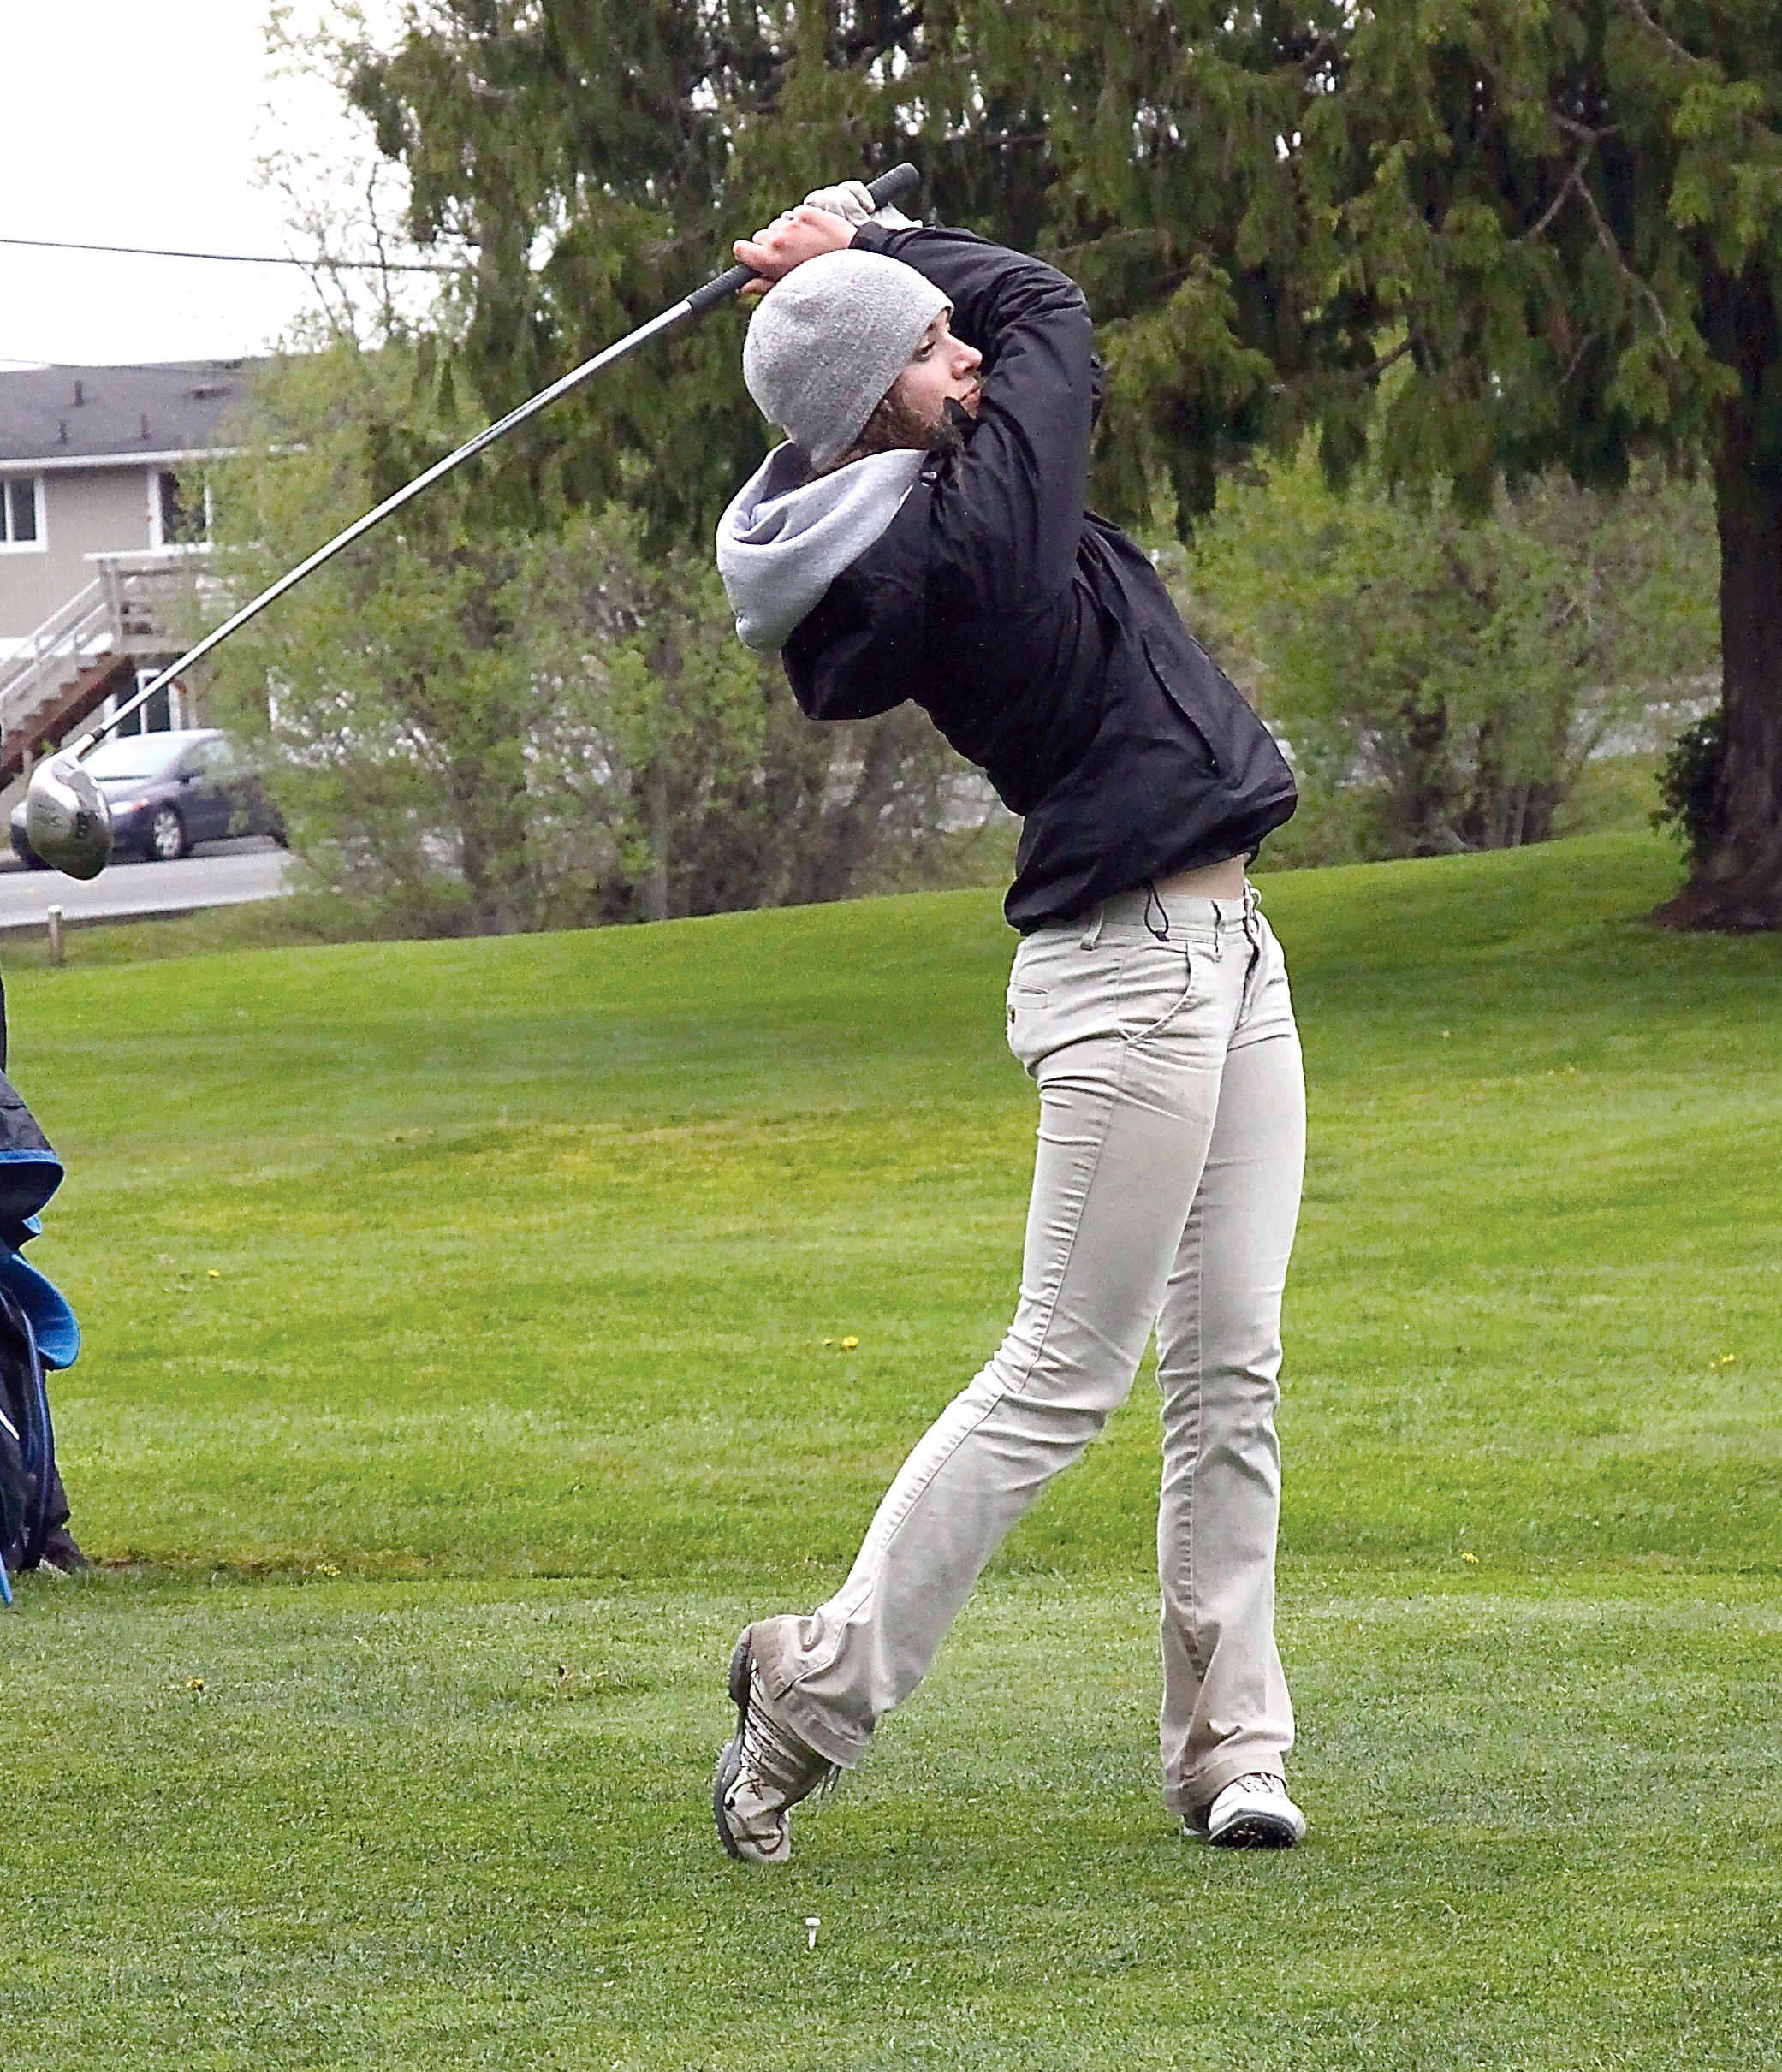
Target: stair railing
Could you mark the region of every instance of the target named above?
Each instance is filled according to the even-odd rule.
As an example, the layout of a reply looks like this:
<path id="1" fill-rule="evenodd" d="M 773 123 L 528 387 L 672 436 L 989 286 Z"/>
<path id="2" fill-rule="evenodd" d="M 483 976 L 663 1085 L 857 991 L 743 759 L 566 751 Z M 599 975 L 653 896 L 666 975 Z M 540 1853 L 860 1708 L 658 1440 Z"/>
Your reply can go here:
<path id="1" fill-rule="evenodd" d="M 90 654 L 107 644 L 100 637 L 110 631 L 110 618 L 100 579 L 96 578 L 51 614 L 28 636 L 28 645 L 0 667 L 0 737 L 13 732 L 84 665 Z"/>
<path id="2" fill-rule="evenodd" d="M 95 554 L 87 558 L 98 571 L 93 579 L 36 627 L 19 651 L 0 666 L 0 739 L 17 733 L 88 664 L 106 653 L 157 658 L 177 650 L 180 644 L 169 622 L 180 598 L 214 580 L 187 551 L 176 557 L 152 549 Z"/>

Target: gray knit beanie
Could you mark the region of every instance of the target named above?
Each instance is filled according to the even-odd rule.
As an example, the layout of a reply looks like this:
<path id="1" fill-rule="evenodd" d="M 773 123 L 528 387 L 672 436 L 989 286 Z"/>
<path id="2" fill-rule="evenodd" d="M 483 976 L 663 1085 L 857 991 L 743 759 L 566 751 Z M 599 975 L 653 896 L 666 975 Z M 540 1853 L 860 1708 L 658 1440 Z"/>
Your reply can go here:
<path id="1" fill-rule="evenodd" d="M 849 248 L 822 254 L 797 266 L 762 298 L 750 323 L 743 354 L 744 375 L 750 394 L 769 421 L 782 428 L 817 469 L 828 468 L 846 450 L 909 360 L 935 316 L 953 307 L 949 299 L 913 268 L 887 256 Z"/>

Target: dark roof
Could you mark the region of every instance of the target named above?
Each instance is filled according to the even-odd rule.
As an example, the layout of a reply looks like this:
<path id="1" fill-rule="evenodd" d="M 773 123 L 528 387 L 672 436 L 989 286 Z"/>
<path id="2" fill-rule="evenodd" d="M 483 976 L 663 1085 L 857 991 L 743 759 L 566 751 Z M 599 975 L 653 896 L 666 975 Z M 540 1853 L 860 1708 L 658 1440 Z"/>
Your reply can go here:
<path id="1" fill-rule="evenodd" d="M 219 425 L 242 399 L 254 361 L 235 359 L 114 366 L 58 365 L 26 371 L 0 371 L 0 462 L 43 459 L 72 461 L 200 450 L 217 445 Z"/>

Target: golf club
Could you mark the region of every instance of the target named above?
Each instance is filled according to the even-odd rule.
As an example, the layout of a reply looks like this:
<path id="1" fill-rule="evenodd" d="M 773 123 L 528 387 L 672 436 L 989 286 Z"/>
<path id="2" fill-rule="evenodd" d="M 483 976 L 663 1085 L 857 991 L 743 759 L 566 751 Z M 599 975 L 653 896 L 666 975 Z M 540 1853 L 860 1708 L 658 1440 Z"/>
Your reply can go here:
<path id="1" fill-rule="evenodd" d="M 597 354 L 484 430 L 350 525 L 226 620 L 137 692 L 104 723 L 40 763 L 29 781 L 25 828 L 31 847 L 45 863 L 74 879 L 93 879 L 105 868 L 112 852 L 112 829 L 109 809 L 98 784 L 81 766 L 81 758 L 168 685 L 304 579 L 434 484 L 588 379 L 644 345 L 728 301 L 757 276 L 739 263 Z M 867 185 L 875 207 L 885 206 L 917 187 L 920 176 L 915 166 L 906 161 Z"/>

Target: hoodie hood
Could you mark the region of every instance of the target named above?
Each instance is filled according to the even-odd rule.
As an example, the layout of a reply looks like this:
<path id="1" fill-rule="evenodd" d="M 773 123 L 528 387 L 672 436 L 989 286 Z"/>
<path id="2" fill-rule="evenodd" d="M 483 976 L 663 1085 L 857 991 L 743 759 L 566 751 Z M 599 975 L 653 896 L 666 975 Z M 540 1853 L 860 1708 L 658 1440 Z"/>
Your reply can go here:
<path id="1" fill-rule="evenodd" d="M 719 523 L 716 560 L 742 642 L 756 651 L 776 650 L 821 600 L 835 579 L 882 537 L 920 473 L 928 454 L 914 448 L 874 454 L 807 482 L 805 456 L 791 441 L 777 447 L 734 498 Z"/>

